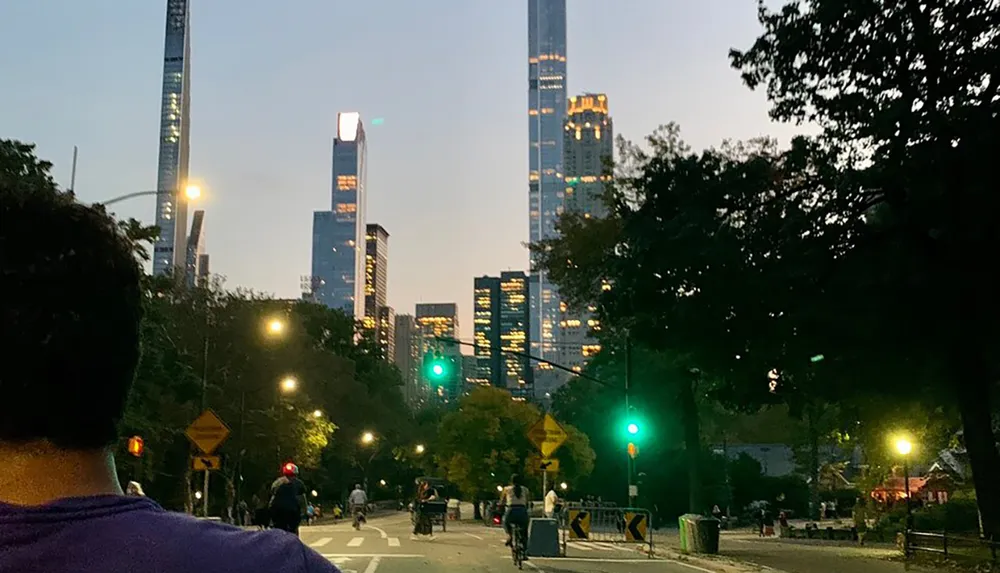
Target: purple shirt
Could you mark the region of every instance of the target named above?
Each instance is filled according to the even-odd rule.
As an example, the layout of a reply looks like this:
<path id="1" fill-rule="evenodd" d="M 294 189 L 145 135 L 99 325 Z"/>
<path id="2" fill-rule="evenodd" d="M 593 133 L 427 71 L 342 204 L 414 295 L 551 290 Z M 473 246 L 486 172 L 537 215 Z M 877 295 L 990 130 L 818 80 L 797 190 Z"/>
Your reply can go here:
<path id="1" fill-rule="evenodd" d="M 164 510 L 147 497 L 98 496 L 61 499 L 42 506 L 28 507 L 0 503 L 0 573 L 189 573 L 241 572 L 247 573 L 340 573 L 334 565 L 287 532 L 274 530 L 253 532 Z"/>

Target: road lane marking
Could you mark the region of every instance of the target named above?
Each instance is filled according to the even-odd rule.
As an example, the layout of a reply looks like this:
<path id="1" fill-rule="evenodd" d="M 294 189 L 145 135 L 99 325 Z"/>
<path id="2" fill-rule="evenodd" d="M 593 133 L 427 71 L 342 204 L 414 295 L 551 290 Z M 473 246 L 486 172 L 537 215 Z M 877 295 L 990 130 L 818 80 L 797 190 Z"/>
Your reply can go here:
<path id="1" fill-rule="evenodd" d="M 321 547 L 331 542 L 333 538 L 327 537 L 323 537 L 325 538 L 321 538 L 310 544 L 310 547 Z"/>
<path id="2" fill-rule="evenodd" d="M 670 560 L 672 563 L 698 571 L 702 573 L 716 573 L 711 570 L 694 565 L 686 563 L 679 561 Z"/>
<path id="3" fill-rule="evenodd" d="M 422 558 L 426 556 L 422 554 L 357 554 L 351 553 L 353 554 L 321 554 L 322 557 L 332 561 L 338 559 L 367 558 L 372 558 L 376 557 L 385 558 Z"/>
<path id="4" fill-rule="evenodd" d="M 373 557 L 364 571 L 364 573 L 374 573 L 378 567 L 380 563 L 381 558 L 377 556 Z"/>
<path id="5" fill-rule="evenodd" d="M 364 541 L 365 537 L 353 537 L 347 544 L 348 547 L 358 547 L 362 545 Z"/>
<path id="6" fill-rule="evenodd" d="M 596 558 L 574 557 L 531 557 L 530 560 L 539 561 L 570 562 L 595 563 L 674 563 L 684 565 L 688 565 L 680 562 L 666 559 L 624 558 Z M 717 573 L 706 569 L 701 569 L 694 566 L 689 566 L 707 573 Z M 524 563 L 530 563 L 529 560 Z"/>
<path id="7" fill-rule="evenodd" d="M 382 539 L 386 539 L 388 537 L 386 532 L 380 528 L 376 526 L 370 525 L 368 525 L 368 527 L 375 530 L 379 532 Z"/>
<path id="8" fill-rule="evenodd" d="M 465 535 L 481 541 L 483 540 L 483 538 L 477 535 L 476 535 L 469 533 L 466 532 Z"/>
<path id="9" fill-rule="evenodd" d="M 398 547 L 400 546 L 400 542 L 399 538 L 395 537 L 391 537 L 389 538 L 388 539 L 388 545 L 391 547 Z"/>

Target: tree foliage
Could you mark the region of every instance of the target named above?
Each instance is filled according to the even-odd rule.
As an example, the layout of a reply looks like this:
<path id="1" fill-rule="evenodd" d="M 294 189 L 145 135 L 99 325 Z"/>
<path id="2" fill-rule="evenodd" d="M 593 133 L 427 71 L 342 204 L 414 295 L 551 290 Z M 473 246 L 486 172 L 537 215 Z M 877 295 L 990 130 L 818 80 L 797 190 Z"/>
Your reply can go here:
<path id="1" fill-rule="evenodd" d="M 477 388 L 459 400 L 458 408 L 444 416 L 440 423 L 434 448 L 438 452 L 437 461 L 446 478 L 457 485 L 466 495 L 476 498 L 496 497 L 496 486 L 506 484 L 511 474 L 519 473 L 528 477 L 537 492 L 541 484 L 538 453 L 527 437 L 528 430 L 542 417 L 537 408 L 526 403 L 512 400 L 508 392 L 493 388 Z M 569 437 L 555 456 L 560 459 L 560 479 L 573 483 L 588 476 L 594 467 L 594 454 L 586 435 L 572 426 L 564 425 Z"/>

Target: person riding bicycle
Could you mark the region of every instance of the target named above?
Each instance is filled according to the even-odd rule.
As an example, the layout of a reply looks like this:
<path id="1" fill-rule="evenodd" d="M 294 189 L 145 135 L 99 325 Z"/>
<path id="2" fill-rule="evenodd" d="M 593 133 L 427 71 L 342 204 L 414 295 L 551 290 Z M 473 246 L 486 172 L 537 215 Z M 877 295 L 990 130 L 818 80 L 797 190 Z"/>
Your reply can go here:
<path id="1" fill-rule="evenodd" d="M 523 484 L 523 480 L 519 474 L 512 474 L 511 479 L 511 484 L 504 488 L 500 502 L 501 507 L 505 508 L 503 520 L 504 528 L 508 536 L 505 546 L 512 546 L 512 528 L 516 526 L 524 533 L 527 528 L 529 520 L 528 508 L 530 497 L 529 491 Z"/>
<path id="2" fill-rule="evenodd" d="M 349 496 L 348 502 L 353 519 L 353 526 L 358 527 L 360 522 L 365 520 L 364 515 L 367 504 L 367 497 L 366 492 L 362 489 L 361 484 L 356 484 L 354 489 Z"/>
<path id="3" fill-rule="evenodd" d="M 282 475 L 272 483 L 269 511 L 273 526 L 297 535 L 303 514 L 308 504 L 305 484 L 298 478 L 299 468 L 293 463 L 289 462 L 282 466 Z"/>

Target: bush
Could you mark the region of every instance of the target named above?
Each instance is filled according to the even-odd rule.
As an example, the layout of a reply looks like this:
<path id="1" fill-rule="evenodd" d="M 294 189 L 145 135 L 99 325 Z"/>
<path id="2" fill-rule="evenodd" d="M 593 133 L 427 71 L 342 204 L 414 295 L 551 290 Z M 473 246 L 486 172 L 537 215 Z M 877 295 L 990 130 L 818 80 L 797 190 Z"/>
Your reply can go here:
<path id="1" fill-rule="evenodd" d="M 979 518 L 978 509 L 975 500 L 965 499 L 953 499 L 947 503 L 930 505 L 920 508 L 913 508 L 914 529 L 918 531 L 945 532 L 951 533 L 978 534 L 979 530 Z M 906 509 L 904 504 L 898 504 L 882 516 L 874 527 L 869 533 L 869 537 L 884 541 L 892 541 L 897 534 L 905 529 Z"/>

